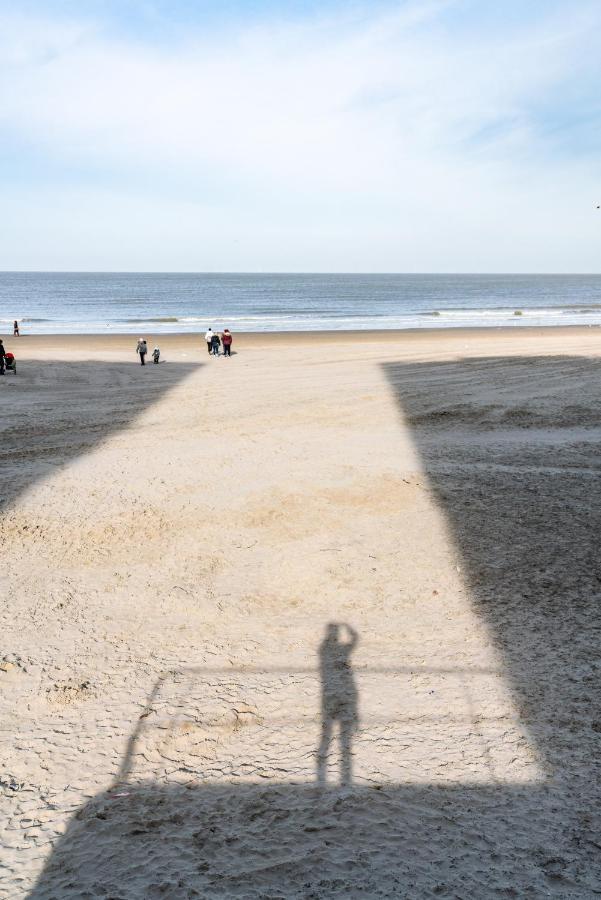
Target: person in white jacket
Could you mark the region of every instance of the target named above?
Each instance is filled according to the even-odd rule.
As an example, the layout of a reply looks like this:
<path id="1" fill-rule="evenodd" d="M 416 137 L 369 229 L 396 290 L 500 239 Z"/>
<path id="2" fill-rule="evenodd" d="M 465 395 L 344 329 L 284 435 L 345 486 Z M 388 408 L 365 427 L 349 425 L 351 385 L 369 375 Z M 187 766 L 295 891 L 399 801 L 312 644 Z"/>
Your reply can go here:
<path id="1" fill-rule="evenodd" d="M 212 344 L 213 332 L 210 326 L 205 334 L 205 339 L 207 346 L 208 353 L 211 354 L 212 350 Z"/>

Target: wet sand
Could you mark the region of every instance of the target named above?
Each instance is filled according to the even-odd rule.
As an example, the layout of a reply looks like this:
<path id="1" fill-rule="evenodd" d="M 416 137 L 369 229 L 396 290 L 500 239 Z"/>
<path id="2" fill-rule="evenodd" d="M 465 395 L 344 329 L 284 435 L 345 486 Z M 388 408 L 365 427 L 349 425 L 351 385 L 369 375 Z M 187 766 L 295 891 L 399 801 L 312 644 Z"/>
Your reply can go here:
<path id="1" fill-rule="evenodd" d="M 440 343 L 447 348 L 452 347 L 454 341 L 476 340 L 488 344 L 501 340 L 514 340 L 518 342 L 535 338 L 551 344 L 566 337 L 586 340 L 595 340 L 595 335 L 601 335 L 601 329 L 593 326 L 540 327 L 522 326 L 517 327 L 392 330 L 335 331 L 269 332 L 235 333 L 236 345 L 247 349 L 274 346 L 300 346 L 325 342 L 329 345 L 349 344 L 354 345 L 373 341 L 403 346 L 435 342 Z M 199 346 L 204 350 L 204 338 L 202 333 L 148 334 L 140 335 L 136 332 L 131 333 L 31 335 L 24 333 L 18 338 L 13 338 L 12 334 L 0 335 L 6 345 L 14 341 L 16 346 L 25 345 L 42 351 L 83 348 L 98 350 L 119 350 L 128 351 L 134 347 L 139 336 L 145 337 L 149 346 L 156 344 L 182 350 Z"/>

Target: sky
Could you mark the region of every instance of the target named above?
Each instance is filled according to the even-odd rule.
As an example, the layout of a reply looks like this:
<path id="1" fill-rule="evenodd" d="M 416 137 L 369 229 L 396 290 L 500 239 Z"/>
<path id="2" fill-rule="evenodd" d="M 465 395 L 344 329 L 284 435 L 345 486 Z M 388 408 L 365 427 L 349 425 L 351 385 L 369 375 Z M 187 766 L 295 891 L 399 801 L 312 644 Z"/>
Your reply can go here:
<path id="1" fill-rule="evenodd" d="M 435 272 L 601 272 L 601 122 L 601 3 L 597 0 L 372 0 L 368 3 L 336 0 L 196 0 L 0 0 L 0 269 L 54 271 Z"/>

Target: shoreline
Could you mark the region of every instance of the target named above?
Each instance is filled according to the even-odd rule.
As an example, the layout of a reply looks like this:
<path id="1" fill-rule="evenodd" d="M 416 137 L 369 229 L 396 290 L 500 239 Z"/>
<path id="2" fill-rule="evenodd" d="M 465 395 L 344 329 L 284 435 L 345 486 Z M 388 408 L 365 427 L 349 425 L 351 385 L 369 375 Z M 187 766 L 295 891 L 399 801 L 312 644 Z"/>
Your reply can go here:
<path id="1" fill-rule="evenodd" d="M 435 328 L 372 330 L 289 331 L 271 332 L 234 332 L 234 342 L 248 347 L 266 344 L 301 344 L 328 343 L 332 344 L 376 342 L 394 343 L 400 341 L 438 341 L 458 339 L 476 338 L 488 341 L 512 337 L 516 339 L 548 336 L 585 337 L 595 335 L 595 329 L 601 329 L 599 325 L 560 325 L 538 326 L 520 325 L 518 326 Z M 57 346 L 107 345 L 114 349 L 120 349 L 137 340 L 139 331 L 105 333 L 69 333 L 25 334 L 15 337 L 9 333 L 0 334 L 0 338 L 6 343 L 40 348 L 40 345 Z M 146 331 L 144 334 L 149 342 L 161 343 L 165 346 L 196 346 L 200 340 L 204 349 L 204 332 L 158 332 Z"/>

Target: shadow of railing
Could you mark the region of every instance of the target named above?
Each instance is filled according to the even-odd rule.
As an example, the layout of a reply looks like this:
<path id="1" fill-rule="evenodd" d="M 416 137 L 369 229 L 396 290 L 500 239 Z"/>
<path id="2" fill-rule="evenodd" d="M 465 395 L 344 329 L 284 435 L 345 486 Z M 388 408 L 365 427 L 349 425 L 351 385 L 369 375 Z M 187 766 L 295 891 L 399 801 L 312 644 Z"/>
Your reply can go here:
<path id="1" fill-rule="evenodd" d="M 351 780 L 351 763 L 360 681 L 367 678 L 464 677 L 490 676 L 490 670 L 426 667 L 364 666 L 351 671 L 349 657 L 324 647 L 322 642 L 320 665 L 293 670 L 273 667 L 191 667 L 163 675 L 154 685 L 127 742 L 122 764 L 111 786 L 80 808 L 56 845 L 29 899 L 44 900 L 96 896 L 131 898 L 158 896 L 189 897 L 326 897 L 455 895 L 460 885 L 473 896 L 485 896 L 490 886 L 505 884 L 507 859 L 511 858 L 519 879 L 546 883 L 548 858 L 542 850 L 532 877 L 530 851 L 515 852 L 515 828 L 529 810 L 545 810 L 546 797 L 540 785 L 423 785 Z M 181 782 L 160 779 L 153 769 L 153 743 L 184 734 L 193 737 L 195 727 L 218 731 L 223 723 L 212 717 L 216 703 L 223 705 L 222 686 L 237 683 L 248 696 L 250 681 L 270 682 L 270 693 L 277 693 L 277 681 L 305 694 L 312 679 L 322 696 L 320 725 L 315 729 L 314 781 L 268 778 L 252 782 L 232 775 L 215 783 L 200 760 L 194 767 L 183 753 L 166 752 Z M 341 733 L 339 784 L 331 779 L 330 750 L 322 738 L 351 710 L 354 728 Z M 254 734 L 271 727 L 280 745 L 306 723 L 277 719 L 273 723 L 255 722 Z M 411 733 L 417 741 L 427 724 L 422 712 L 414 719 L 395 722 L 405 741 Z M 261 741 L 251 735 L 245 745 L 249 756 L 235 755 L 237 771 L 247 771 Z M 551 838 L 546 817 L 530 825 L 541 847 Z M 186 696 L 186 705 L 175 715 L 177 691 Z M 464 737 L 479 726 L 469 717 L 463 729 Z M 347 669 L 340 678 L 334 659 Z M 557 851 L 559 829 L 551 828 Z"/>
<path id="2" fill-rule="evenodd" d="M 312 751 L 315 780 L 251 775 L 261 745 L 278 752 L 306 726 L 306 721 L 231 721 L 228 728 L 251 732 L 234 753 L 235 767 L 227 774 L 217 741 L 217 758 L 193 761 L 177 741 L 223 729 L 223 687 L 231 697 L 253 693 L 247 679 L 288 683 L 300 696 L 307 693 L 307 680 L 321 681 L 323 666 L 293 670 L 258 667 L 230 668 L 192 667 L 167 674 L 156 682 L 129 738 L 120 770 L 111 786 L 83 805 L 71 820 L 29 896 L 30 900 L 66 900 L 90 896 L 136 898 L 159 896 L 188 897 L 246 897 L 459 896 L 544 896 L 551 888 L 557 896 L 590 896 L 599 875 L 591 823 L 574 818 L 569 785 L 528 782 L 511 784 L 492 781 L 424 783 L 407 767 L 412 755 L 397 760 L 409 780 L 403 783 L 370 779 L 350 780 L 344 755 L 357 753 L 351 742 L 340 753 L 340 783 L 332 782 L 319 737 L 330 711 L 325 702 Z M 351 704 L 356 711 L 360 683 L 369 678 L 405 678 L 414 685 L 416 676 L 475 680 L 495 674 L 478 668 L 365 666 L 354 669 Z M 440 742 L 436 722 L 419 710 L 418 716 L 392 721 L 400 754 L 411 742 L 427 753 L 427 730 Z M 482 756 L 481 717 L 460 714 L 458 747 L 444 747 L 461 757 L 466 754 L 466 740 L 476 732 L 474 744 Z M 164 742 L 172 773 L 157 775 L 155 743 Z M 328 690 L 321 693 L 339 697 L 343 711 L 348 707 L 345 687 Z M 189 700 L 178 716 L 173 689 L 174 684 Z M 377 742 L 377 723 L 367 722 L 373 741 Z M 216 763 L 225 775 L 217 781 L 212 776 Z M 392 743 L 389 735 L 383 750 L 390 756 Z M 507 731 L 506 715 L 497 723 Z M 263 737 L 270 729 L 275 741 Z M 304 755 L 293 745 L 293 756 Z"/>

